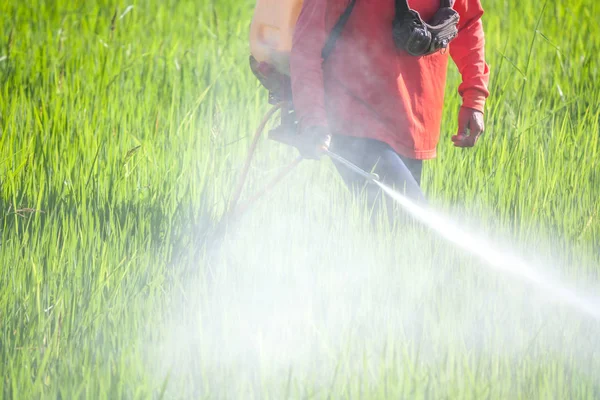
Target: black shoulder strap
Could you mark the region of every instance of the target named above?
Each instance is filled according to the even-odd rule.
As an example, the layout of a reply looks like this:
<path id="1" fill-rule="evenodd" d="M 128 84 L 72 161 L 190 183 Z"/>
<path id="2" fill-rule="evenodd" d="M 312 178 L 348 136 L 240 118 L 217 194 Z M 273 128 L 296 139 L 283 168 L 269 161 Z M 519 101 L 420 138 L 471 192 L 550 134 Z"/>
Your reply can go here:
<path id="1" fill-rule="evenodd" d="M 335 49 L 335 45 L 341 34 L 352 12 L 356 2 L 356 0 L 350 0 L 350 2 L 345 10 L 333 28 L 325 45 L 322 51 L 322 57 L 324 63 Z"/>

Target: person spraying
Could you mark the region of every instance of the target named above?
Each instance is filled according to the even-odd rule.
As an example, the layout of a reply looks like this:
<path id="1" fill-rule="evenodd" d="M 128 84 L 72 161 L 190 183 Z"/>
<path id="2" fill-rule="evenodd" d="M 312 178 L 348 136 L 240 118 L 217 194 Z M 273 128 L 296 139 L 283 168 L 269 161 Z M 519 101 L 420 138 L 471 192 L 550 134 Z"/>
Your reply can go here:
<path id="1" fill-rule="evenodd" d="M 318 159 L 324 154 L 334 153 L 358 167 L 354 170 L 333 159 L 334 163 L 347 186 L 355 191 L 366 190 L 371 206 L 382 196 L 378 185 L 366 185 L 365 175 L 356 173 L 357 169 L 375 173 L 385 184 L 402 191 L 415 202 L 426 202 L 420 186 L 423 161 L 435 157 L 440 133 L 448 59 L 452 58 L 463 79 L 457 90 L 463 99 L 458 114 L 458 129 L 452 140 L 455 146 L 465 148 L 474 146 L 484 130 L 484 107 L 488 93 L 489 68 L 485 61 L 483 25 L 481 20 L 483 10 L 479 0 L 376 0 L 258 0 L 251 31 L 251 66 L 254 73 L 269 91 L 272 105 L 283 101 L 282 125 L 271 132 L 270 137 L 297 146 L 304 158 Z"/>
<path id="2" fill-rule="evenodd" d="M 440 133 L 448 57 L 452 58 L 461 74 L 462 82 L 458 89 L 463 101 L 458 114 L 458 131 L 451 139 L 457 147 L 473 147 L 484 130 L 484 107 L 488 92 L 489 68 L 485 61 L 482 19 L 483 10 L 479 0 L 459 0 L 455 2 L 434 0 L 391 1 L 304 0 L 294 33 L 290 61 L 292 95 L 301 134 L 313 145 L 304 152 L 304 157 L 319 159 L 324 148 L 329 148 L 365 170 L 376 172 L 385 183 L 403 190 L 412 200 L 425 201 L 420 186 L 423 160 L 435 158 Z M 428 35 L 422 35 L 423 27 L 430 28 L 437 23 L 446 24 L 444 34 L 453 28 L 436 49 L 435 44 L 425 43 Z M 346 20 L 333 49 L 323 63 L 323 51 L 336 25 L 345 14 Z M 360 189 L 363 185 L 363 178 L 344 167 L 337 167 L 348 187 Z M 369 190 L 378 191 L 377 187 L 368 185 Z"/>

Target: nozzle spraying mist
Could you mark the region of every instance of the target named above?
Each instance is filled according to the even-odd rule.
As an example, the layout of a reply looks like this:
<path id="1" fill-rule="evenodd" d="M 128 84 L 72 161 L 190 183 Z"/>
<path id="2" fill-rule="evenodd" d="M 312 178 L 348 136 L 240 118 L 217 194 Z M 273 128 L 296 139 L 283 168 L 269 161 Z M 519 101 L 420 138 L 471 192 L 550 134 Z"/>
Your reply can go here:
<path id="1" fill-rule="evenodd" d="M 424 208 L 413 202 L 405 196 L 379 181 L 379 176 L 365 171 L 344 158 L 326 149 L 324 154 L 362 176 L 370 182 L 379 186 L 384 193 L 391 198 L 407 212 L 448 241 L 461 248 L 485 262 L 486 266 L 508 273 L 534 285 L 538 288 L 549 293 L 556 299 L 595 319 L 600 321 L 600 301 L 592 299 L 586 299 L 578 295 L 573 291 L 533 270 L 526 262 L 513 255 L 500 252 L 489 242 L 468 232 L 442 217 L 431 210 Z"/>

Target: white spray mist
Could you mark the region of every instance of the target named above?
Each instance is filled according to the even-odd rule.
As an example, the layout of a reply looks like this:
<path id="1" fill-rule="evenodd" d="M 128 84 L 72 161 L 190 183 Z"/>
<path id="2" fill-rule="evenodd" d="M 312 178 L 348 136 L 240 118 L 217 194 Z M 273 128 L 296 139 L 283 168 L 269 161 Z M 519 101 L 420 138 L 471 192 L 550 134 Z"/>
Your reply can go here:
<path id="1" fill-rule="evenodd" d="M 432 211 L 419 206 L 403 195 L 384 184 L 376 182 L 379 187 L 409 213 L 447 240 L 482 260 L 486 266 L 505 272 L 534 284 L 537 288 L 545 291 L 551 296 L 562 302 L 570 305 L 580 312 L 584 313 L 596 320 L 600 320 L 600 300 L 579 296 L 575 292 L 535 271 L 525 262 L 512 254 L 499 251 L 489 242 L 462 229 L 455 224 Z"/>

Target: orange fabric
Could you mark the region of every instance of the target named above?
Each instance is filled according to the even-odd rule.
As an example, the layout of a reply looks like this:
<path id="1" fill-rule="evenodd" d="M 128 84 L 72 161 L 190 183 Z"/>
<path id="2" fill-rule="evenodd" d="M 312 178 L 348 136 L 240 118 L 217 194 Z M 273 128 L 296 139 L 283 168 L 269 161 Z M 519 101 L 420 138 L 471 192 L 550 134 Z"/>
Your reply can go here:
<path id="1" fill-rule="evenodd" d="M 395 11 L 394 0 L 357 0 L 354 10 L 333 52 L 326 63 L 322 64 L 321 51 L 333 26 L 347 5 L 347 0 L 305 0 L 295 31 L 290 63 L 294 104 L 301 126 L 328 126 L 333 133 L 380 140 L 388 144 L 401 155 L 416 159 L 434 159 L 439 138 L 447 70 L 448 54 L 437 53 L 426 57 L 416 58 L 396 49 L 393 42 L 391 28 Z M 460 17 L 459 34 L 450 45 L 449 53 L 462 75 L 462 83 L 458 89 L 463 99 L 463 106 L 483 111 L 488 89 L 489 70 L 484 57 L 484 35 L 481 20 L 483 10 L 479 0 L 457 0 L 454 6 Z M 440 0 L 413 0 L 408 3 L 427 21 L 439 8 Z"/>

